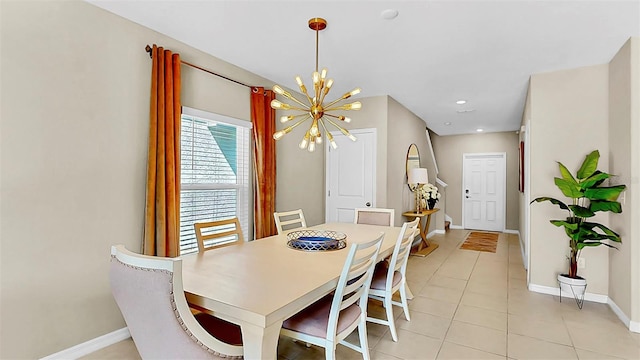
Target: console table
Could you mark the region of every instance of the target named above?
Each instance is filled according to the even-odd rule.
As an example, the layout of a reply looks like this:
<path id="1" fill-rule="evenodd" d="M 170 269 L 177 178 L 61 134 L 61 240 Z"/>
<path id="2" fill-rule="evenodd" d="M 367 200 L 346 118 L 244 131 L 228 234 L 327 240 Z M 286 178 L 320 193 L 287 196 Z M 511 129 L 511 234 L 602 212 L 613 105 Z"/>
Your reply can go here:
<path id="1" fill-rule="evenodd" d="M 416 252 L 411 253 L 411 255 L 422 256 L 422 257 L 426 256 L 436 249 L 439 245 L 434 243 L 430 244 L 427 238 L 427 236 L 430 224 L 431 215 L 439 211 L 439 208 L 423 210 L 417 214 L 415 211 L 404 212 L 402 215 L 411 219 L 419 217 L 424 226 L 419 226 L 420 230 L 421 241 Z M 426 221 L 424 220 L 426 217 Z"/>

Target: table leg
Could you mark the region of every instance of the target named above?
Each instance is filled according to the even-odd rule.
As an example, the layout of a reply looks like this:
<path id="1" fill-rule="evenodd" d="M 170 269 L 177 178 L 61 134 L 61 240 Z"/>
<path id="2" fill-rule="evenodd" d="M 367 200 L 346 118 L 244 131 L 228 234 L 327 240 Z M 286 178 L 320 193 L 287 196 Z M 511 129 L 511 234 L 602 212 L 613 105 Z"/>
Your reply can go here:
<path id="1" fill-rule="evenodd" d="M 273 359 L 273 360 L 277 359 L 277 346 L 279 338 L 280 330 L 282 326 L 282 321 L 279 321 L 265 328 L 251 324 L 246 323 L 241 325 L 244 353 L 244 359 L 250 360 Z"/>
<path id="2" fill-rule="evenodd" d="M 424 257 L 429 254 L 439 246 L 438 244 L 429 244 L 427 237 L 428 231 L 430 224 L 431 214 L 426 216 L 426 223 L 424 227 L 420 227 L 421 241 L 416 252 L 411 254 L 414 255 Z"/>

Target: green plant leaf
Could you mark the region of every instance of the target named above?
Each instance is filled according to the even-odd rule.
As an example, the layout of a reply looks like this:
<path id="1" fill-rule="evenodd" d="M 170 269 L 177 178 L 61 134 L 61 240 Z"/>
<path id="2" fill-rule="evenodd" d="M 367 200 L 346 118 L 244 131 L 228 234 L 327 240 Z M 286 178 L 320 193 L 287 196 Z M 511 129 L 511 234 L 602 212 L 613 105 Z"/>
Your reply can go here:
<path id="1" fill-rule="evenodd" d="M 595 214 L 593 211 L 587 208 L 577 205 L 570 205 L 568 206 L 575 216 L 583 218 L 593 217 Z"/>
<path id="2" fill-rule="evenodd" d="M 562 209 L 565 210 L 569 210 L 568 206 L 564 203 L 561 201 L 554 198 L 548 197 L 539 197 L 537 198 L 532 200 L 530 203 L 531 204 L 534 202 L 541 202 L 548 201 L 558 206 Z"/>
<path id="3" fill-rule="evenodd" d="M 579 198 L 584 196 L 582 192 L 578 183 L 574 181 L 575 182 L 561 178 L 556 177 L 554 180 L 555 185 L 560 189 L 565 196 L 569 197 L 574 199 Z"/>
<path id="4" fill-rule="evenodd" d="M 603 245 L 617 250 L 618 248 L 609 244 L 605 243 L 606 242 L 594 241 L 596 242 L 591 242 L 579 243 L 577 246 L 578 249 L 581 250 L 585 247 L 593 247 L 601 245 Z"/>
<path id="5" fill-rule="evenodd" d="M 598 200 L 616 201 L 620 193 L 625 190 L 626 186 L 624 185 L 616 185 L 618 186 L 606 187 L 601 187 L 586 189 L 583 195 L 589 199 Z"/>
<path id="6" fill-rule="evenodd" d="M 604 182 L 607 178 L 610 178 L 610 174 L 598 171 L 595 172 L 595 173 L 580 183 L 580 186 L 582 190 L 583 190 L 598 186 Z"/>
<path id="7" fill-rule="evenodd" d="M 564 164 L 560 163 L 562 162 L 557 162 L 559 166 L 559 168 L 562 178 L 568 181 L 568 182 L 578 184 L 577 180 L 574 177 Z"/>
<path id="8" fill-rule="evenodd" d="M 579 224 L 575 223 L 571 223 L 564 220 L 550 220 L 550 222 L 554 225 L 558 227 L 562 226 L 569 230 L 574 231 L 578 229 Z"/>
<path id="9" fill-rule="evenodd" d="M 586 229 L 590 229 L 597 228 L 601 230 L 606 235 L 608 239 L 618 242 L 622 242 L 621 241 L 619 234 L 604 225 L 599 223 L 587 222 L 583 222 L 580 226 Z"/>
<path id="10" fill-rule="evenodd" d="M 598 150 L 594 150 L 589 154 L 586 157 L 576 175 L 579 180 L 585 179 L 589 177 L 596 171 L 600 155 Z"/>
<path id="11" fill-rule="evenodd" d="M 622 212 L 622 208 L 620 203 L 616 201 L 593 200 L 590 203 L 590 210 L 594 212 L 601 211 L 610 211 L 614 213 L 620 213 Z"/>

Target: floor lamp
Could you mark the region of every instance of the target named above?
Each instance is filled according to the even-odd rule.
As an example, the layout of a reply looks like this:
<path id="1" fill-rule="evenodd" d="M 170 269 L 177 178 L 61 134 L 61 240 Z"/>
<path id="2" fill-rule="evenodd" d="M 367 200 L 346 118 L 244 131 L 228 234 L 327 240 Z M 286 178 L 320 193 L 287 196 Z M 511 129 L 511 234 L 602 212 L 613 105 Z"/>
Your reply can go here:
<path id="1" fill-rule="evenodd" d="M 415 184 L 415 189 L 414 189 L 416 200 L 416 214 L 420 213 L 420 203 L 419 194 L 420 190 L 423 185 L 428 183 L 428 172 L 426 168 L 411 168 L 408 174 L 408 184 Z"/>

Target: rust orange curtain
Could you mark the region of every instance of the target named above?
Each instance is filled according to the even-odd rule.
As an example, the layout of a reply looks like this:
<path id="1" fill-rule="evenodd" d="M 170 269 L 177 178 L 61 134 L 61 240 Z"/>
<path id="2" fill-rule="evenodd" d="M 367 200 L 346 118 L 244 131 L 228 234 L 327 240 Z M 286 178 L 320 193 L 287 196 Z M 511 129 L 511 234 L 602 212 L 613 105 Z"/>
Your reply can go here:
<path id="1" fill-rule="evenodd" d="M 143 250 L 144 254 L 171 257 L 179 256 L 180 166 L 180 118 L 181 114 L 180 93 L 181 86 L 180 73 L 180 56 L 153 44 L 151 53 L 152 59 L 151 95 L 150 108 L 150 122 L 147 177 L 145 219 Z"/>
<path id="2" fill-rule="evenodd" d="M 253 87 L 251 94 L 251 116 L 253 125 L 254 149 L 254 171 L 255 175 L 254 198 L 254 224 L 255 238 L 257 239 L 277 234 L 273 214 L 275 210 L 276 178 L 276 149 L 273 134 L 275 130 L 275 111 L 271 108 L 270 103 L 275 97 L 273 91 L 258 87 Z"/>

